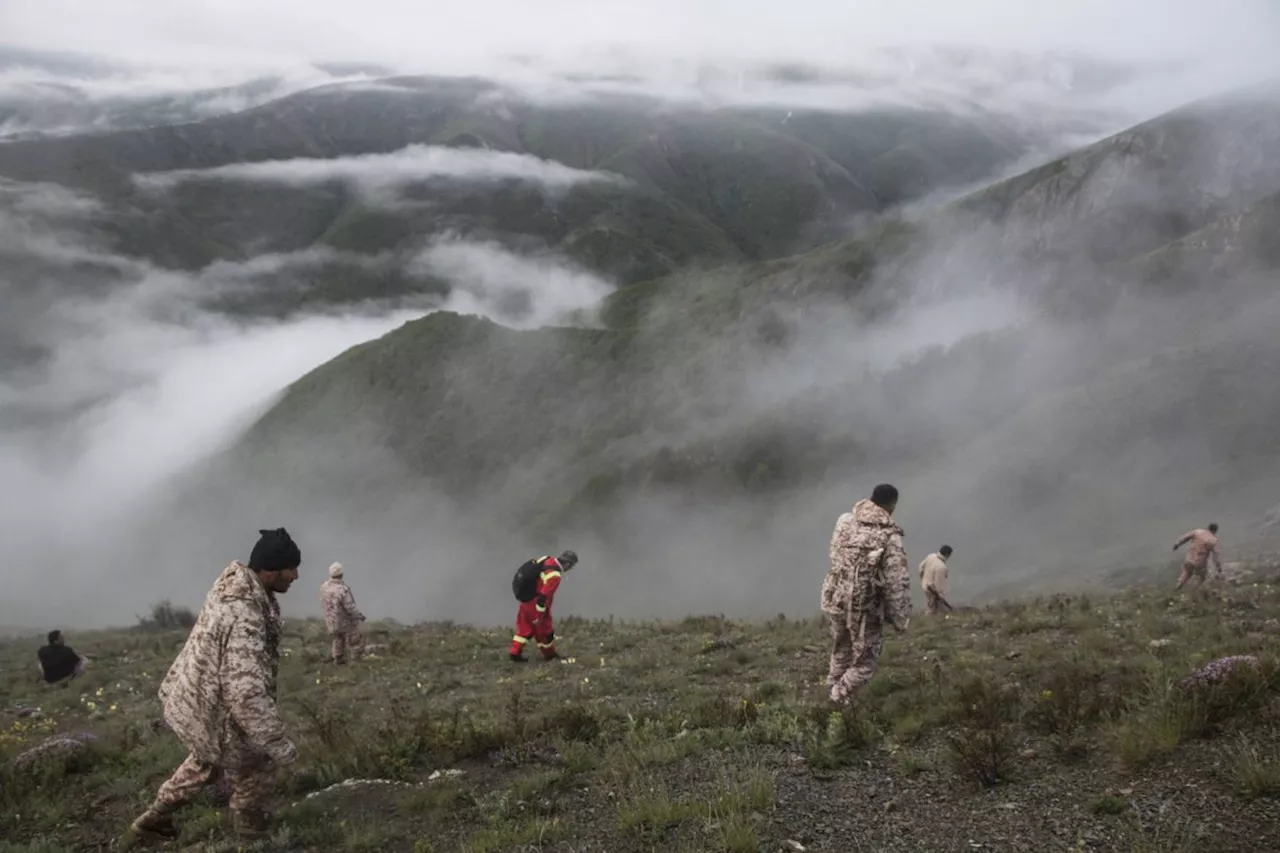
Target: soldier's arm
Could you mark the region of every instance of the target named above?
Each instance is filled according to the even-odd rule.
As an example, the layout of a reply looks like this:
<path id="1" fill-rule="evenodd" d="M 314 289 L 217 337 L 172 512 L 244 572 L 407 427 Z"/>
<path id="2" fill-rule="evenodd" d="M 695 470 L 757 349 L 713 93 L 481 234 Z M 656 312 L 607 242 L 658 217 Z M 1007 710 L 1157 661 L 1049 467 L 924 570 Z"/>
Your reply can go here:
<path id="1" fill-rule="evenodd" d="M 349 615 L 354 619 L 358 621 L 362 621 L 366 618 L 358 608 L 355 601 L 353 592 L 347 587 L 344 594 L 344 604 Z"/>
<path id="2" fill-rule="evenodd" d="M 1222 570 L 1222 564 L 1219 549 L 1217 545 L 1214 545 L 1210 553 L 1217 572 L 1217 573 L 1221 574 Z"/>
<path id="3" fill-rule="evenodd" d="M 268 693 L 266 649 L 262 619 L 240 617 L 232 623 L 226 640 L 221 677 L 222 694 L 229 713 L 252 745 L 281 765 L 291 764 L 297 757 L 296 747 L 288 738 L 275 701 Z"/>
<path id="4" fill-rule="evenodd" d="M 1173 550 L 1176 550 L 1184 544 L 1191 540 L 1194 535 L 1194 530 L 1183 535 L 1173 546 Z"/>
<path id="5" fill-rule="evenodd" d="M 886 543 L 883 559 L 886 584 L 886 615 L 891 624 L 899 631 L 906 630 L 910 620 L 912 606 L 910 592 L 909 570 L 900 535 L 896 534 L 890 535 Z"/>

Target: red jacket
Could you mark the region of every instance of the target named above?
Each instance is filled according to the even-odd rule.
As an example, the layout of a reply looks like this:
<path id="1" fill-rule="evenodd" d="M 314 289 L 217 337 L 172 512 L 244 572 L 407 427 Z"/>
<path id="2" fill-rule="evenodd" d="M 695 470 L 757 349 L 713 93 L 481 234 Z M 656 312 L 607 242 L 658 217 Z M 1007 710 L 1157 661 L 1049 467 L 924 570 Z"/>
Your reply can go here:
<path id="1" fill-rule="evenodd" d="M 550 610 L 556 591 L 560 585 L 563 568 L 556 557 L 544 557 L 538 561 L 542 568 L 539 574 L 535 597 L 533 601 L 538 613 L 544 613 Z"/>

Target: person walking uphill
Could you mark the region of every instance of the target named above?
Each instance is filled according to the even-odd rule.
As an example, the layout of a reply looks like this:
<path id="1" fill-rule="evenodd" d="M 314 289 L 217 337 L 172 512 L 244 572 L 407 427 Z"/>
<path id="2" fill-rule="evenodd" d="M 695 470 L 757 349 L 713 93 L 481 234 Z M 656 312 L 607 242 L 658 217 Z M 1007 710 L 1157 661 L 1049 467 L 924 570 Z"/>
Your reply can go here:
<path id="1" fill-rule="evenodd" d="M 350 587 L 345 583 L 343 566 L 335 561 L 329 568 L 329 578 L 321 583 L 321 602 L 327 630 L 331 637 L 331 650 L 333 662 L 340 665 L 346 663 L 347 650 L 351 651 L 353 657 L 358 657 L 363 644 L 359 626 L 366 618 L 357 607 Z"/>
<path id="2" fill-rule="evenodd" d="M 535 640 L 544 660 L 558 658 L 554 643 L 555 639 L 552 616 L 552 606 L 555 594 L 561 582 L 562 574 L 571 570 L 579 562 L 576 553 L 568 549 L 558 557 L 543 556 L 522 564 L 513 578 L 513 590 L 519 604 L 515 633 L 509 649 L 510 660 L 521 664 L 529 660 L 522 655 L 524 648 L 531 639 Z"/>
<path id="3" fill-rule="evenodd" d="M 208 783 L 225 774 L 232 788 L 230 805 L 237 832 L 243 837 L 262 837 L 271 827 L 267 807 L 277 767 L 294 763 L 298 751 L 286 733 L 276 702 L 281 624 L 277 595 L 287 592 L 298 575 L 301 552 L 284 528 L 262 531 L 246 566 L 237 560 L 224 569 L 211 588 L 185 644 L 158 690 L 165 721 L 191 753 L 161 787 L 152 806 L 132 823 L 132 834 L 153 840 L 168 840 L 178 835 L 171 816 L 180 807 L 191 801 Z"/>
<path id="4" fill-rule="evenodd" d="M 845 703 L 873 677 L 883 646 L 883 629 L 886 621 L 899 631 L 906 630 L 911 616 L 910 577 L 902 542 L 903 532 L 891 517 L 898 500 L 898 490 L 888 483 L 875 486 L 870 499 L 862 499 L 838 519 L 829 547 L 830 567 L 822 589 L 821 606 L 829 621 L 832 644 L 827 682 L 832 702 Z"/>

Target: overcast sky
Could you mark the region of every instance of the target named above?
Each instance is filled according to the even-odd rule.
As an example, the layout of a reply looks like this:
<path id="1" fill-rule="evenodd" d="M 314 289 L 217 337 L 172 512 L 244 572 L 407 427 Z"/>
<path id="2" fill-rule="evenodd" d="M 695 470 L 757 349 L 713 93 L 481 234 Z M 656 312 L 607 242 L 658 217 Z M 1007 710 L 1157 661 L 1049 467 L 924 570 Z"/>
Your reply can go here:
<path id="1" fill-rule="evenodd" d="M 1280 4 L 1273 0 L 838 0 L 509 0 L 473 0 L 463 3 L 434 0 L 124 0 L 4 0 L 0 5 L 0 41 L 21 46 L 97 52 L 134 60 L 181 61 L 282 61 L 292 59 L 359 59 L 430 65 L 457 63 L 479 67 L 496 52 L 517 51 L 560 57 L 584 47 L 617 44 L 692 57 L 768 55 L 831 61 L 846 59 L 858 45 L 935 42 L 968 43 L 1019 49 L 1080 48 L 1129 59 L 1192 55 L 1232 63 L 1258 63 L 1273 57 L 1280 32 Z"/>

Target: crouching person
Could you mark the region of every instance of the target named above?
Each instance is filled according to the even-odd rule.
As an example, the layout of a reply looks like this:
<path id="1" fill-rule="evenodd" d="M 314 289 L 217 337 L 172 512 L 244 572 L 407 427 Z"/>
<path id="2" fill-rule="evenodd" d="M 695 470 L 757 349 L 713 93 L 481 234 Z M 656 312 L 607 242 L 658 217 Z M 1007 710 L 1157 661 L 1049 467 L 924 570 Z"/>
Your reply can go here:
<path id="1" fill-rule="evenodd" d="M 296 578 L 301 559 L 299 549 L 283 528 L 263 532 L 246 565 L 234 560 L 215 581 L 184 646 L 163 681 L 159 691 L 165 721 L 191 753 L 160 788 L 151 807 L 132 823 L 132 834 L 151 840 L 169 840 L 179 835 L 171 817 L 176 810 L 191 801 L 206 785 L 224 774 L 231 786 L 230 805 L 237 833 L 246 838 L 266 836 L 270 827 L 269 803 L 277 767 L 294 763 L 298 751 L 286 734 L 276 701 L 281 623 L 277 594 L 285 593 Z"/>

